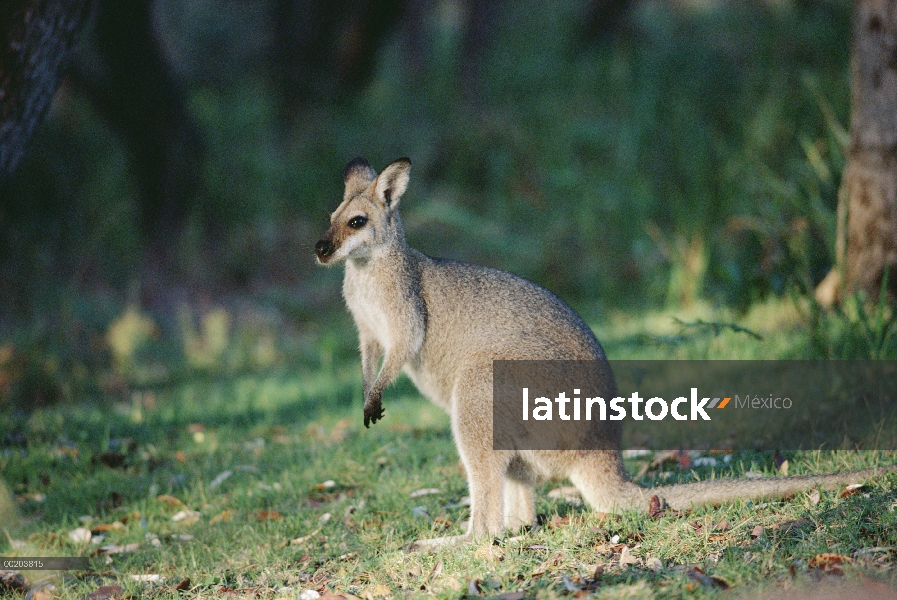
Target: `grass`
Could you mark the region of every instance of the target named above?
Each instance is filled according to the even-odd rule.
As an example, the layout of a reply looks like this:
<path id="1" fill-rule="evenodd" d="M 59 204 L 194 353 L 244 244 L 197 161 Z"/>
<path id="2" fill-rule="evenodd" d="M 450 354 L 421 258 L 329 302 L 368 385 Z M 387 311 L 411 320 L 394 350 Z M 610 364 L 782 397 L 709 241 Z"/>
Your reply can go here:
<path id="1" fill-rule="evenodd" d="M 291 598 L 307 589 L 366 597 L 428 593 L 451 598 L 470 593 L 549 598 L 590 593 L 613 597 L 715 597 L 727 586 L 743 591 L 763 586 L 789 589 L 820 578 L 892 579 L 897 541 L 897 477 L 889 475 L 868 483 L 855 494 L 800 495 L 788 501 L 744 502 L 677 515 L 600 515 L 547 493 L 561 484 L 545 484 L 537 497 L 541 526 L 489 545 L 482 542 L 429 554 L 408 553 L 407 545 L 416 539 L 460 533 L 468 515 L 466 482 L 450 435 L 447 416 L 421 398 L 406 380 L 397 384 L 386 394 L 387 419 L 367 431 L 361 425 L 358 359 L 341 360 L 227 375 L 183 378 L 171 385 L 138 389 L 118 400 L 82 401 L 17 412 L 7 408 L 0 415 L 0 476 L 16 500 L 18 517 L 3 520 L 0 554 L 21 556 L 90 555 L 91 570 L 54 579 L 53 597 L 82 598 L 102 585 L 120 585 L 125 595 L 160 598 L 250 595 Z M 799 356 L 819 342 L 821 326 L 795 304 L 778 301 L 759 305 L 742 317 L 700 306 L 686 313 L 649 312 L 638 319 L 610 316 L 597 330 L 611 358 L 746 358 Z M 674 462 L 644 470 L 645 457 L 629 459 L 627 468 L 645 485 L 754 473 L 775 475 L 782 458 L 762 453 L 736 453 L 729 462 L 683 469 Z M 820 473 L 894 462 L 887 453 L 805 452 L 787 454 L 789 474 Z M 79 528 L 91 528 L 94 540 L 75 542 L 69 534 Z M 762 340 L 730 327 L 704 327 L 701 323 L 732 323 L 758 334 Z M 158 581 L 136 581 L 135 576 L 159 575 Z M 844 345 L 844 337 L 826 341 Z"/>

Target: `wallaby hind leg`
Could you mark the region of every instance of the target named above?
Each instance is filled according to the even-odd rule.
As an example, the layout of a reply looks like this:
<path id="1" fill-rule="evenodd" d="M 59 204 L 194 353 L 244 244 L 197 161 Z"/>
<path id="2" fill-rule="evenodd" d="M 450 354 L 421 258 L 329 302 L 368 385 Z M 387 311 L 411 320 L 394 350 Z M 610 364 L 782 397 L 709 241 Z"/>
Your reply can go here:
<path id="1" fill-rule="evenodd" d="M 596 450 L 582 453 L 575 462 L 569 476 L 572 483 L 581 493 L 585 502 L 594 510 L 599 512 L 618 513 L 624 510 L 634 508 L 646 509 L 649 501 L 641 488 L 629 480 L 625 473 L 620 453 L 610 450 Z"/>
<path id="2" fill-rule="evenodd" d="M 505 527 L 512 531 L 518 530 L 522 527 L 533 525 L 536 517 L 534 495 L 535 478 L 530 468 L 518 457 L 512 460 L 507 471 L 504 490 L 504 503 Z"/>
<path id="3" fill-rule="evenodd" d="M 466 470 L 471 501 L 471 517 L 468 532 L 464 535 L 416 542 L 414 546 L 419 549 L 450 543 L 460 543 L 479 538 L 500 536 L 504 529 L 504 505 L 503 496 L 505 476 L 510 458 L 510 453 L 505 451 L 495 451 L 492 446 L 492 413 L 487 407 L 488 415 L 484 418 L 484 407 L 491 406 L 492 382 L 491 367 L 485 368 L 468 369 L 458 379 L 451 402 L 451 426 L 457 449 Z"/>

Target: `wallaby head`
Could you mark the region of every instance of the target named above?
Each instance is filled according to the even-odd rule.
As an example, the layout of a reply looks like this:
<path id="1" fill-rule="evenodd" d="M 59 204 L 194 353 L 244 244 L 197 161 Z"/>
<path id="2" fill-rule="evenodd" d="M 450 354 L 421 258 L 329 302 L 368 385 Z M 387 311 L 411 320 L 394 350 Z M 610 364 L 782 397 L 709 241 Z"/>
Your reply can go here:
<path id="1" fill-rule="evenodd" d="M 348 163 L 344 173 L 345 189 L 343 201 L 330 217 L 331 226 L 315 246 L 318 263 L 325 265 L 338 263 L 348 259 L 365 258 L 391 243 L 404 242 L 404 235 L 397 211 L 400 198 L 407 188 L 409 179 L 411 162 L 406 158 L 398 159 L 386 167 L 379 175 L 364 158 L 359 157 Z"/>

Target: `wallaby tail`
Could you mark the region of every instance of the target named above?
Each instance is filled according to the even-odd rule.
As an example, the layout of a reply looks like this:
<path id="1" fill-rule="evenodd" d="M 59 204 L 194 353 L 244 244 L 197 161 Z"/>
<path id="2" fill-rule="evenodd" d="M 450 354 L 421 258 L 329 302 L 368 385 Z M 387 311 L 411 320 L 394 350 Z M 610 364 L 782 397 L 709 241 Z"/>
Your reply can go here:
<path id="1" fill-rule="evenodd" d="M 667 507 L 677 510 L 683 510 L 702 505 L 719 505 L 741 499 L 746 500 L 789 497 L 801 492 L 815 488 L 826 490 L 835 489 L 843 485 L 856 484 L 868 479 L 890 472 L 897 471 L 896 465 L 830 474 L 757 479 L 719 479 L 651 488 L 638 488 L 629 492 L 633 497 L 627 498 L 629 506 L 643 510 L 648 510 L 652 496 L 657 496 L 660 501 L 660 507 Z"/>

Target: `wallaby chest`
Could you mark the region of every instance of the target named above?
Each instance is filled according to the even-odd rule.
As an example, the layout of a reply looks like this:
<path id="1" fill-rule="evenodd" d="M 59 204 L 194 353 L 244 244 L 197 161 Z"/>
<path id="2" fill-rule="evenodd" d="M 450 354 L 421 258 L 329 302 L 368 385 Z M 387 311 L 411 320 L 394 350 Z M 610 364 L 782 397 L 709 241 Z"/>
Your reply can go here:
<path id="1" fill-rule="evenodd" d="M 372 335 L 383 348 L 389 348 L 394 341 L 394 332 L 399 328 L 403 311 L 400 304 L 403 300 L 399 281 L 395 274 L 377 264 L 356 265 L 351 260 L 347 264 L 343 287 L 343 292 L 346 303 L 357 325 Z"/>

